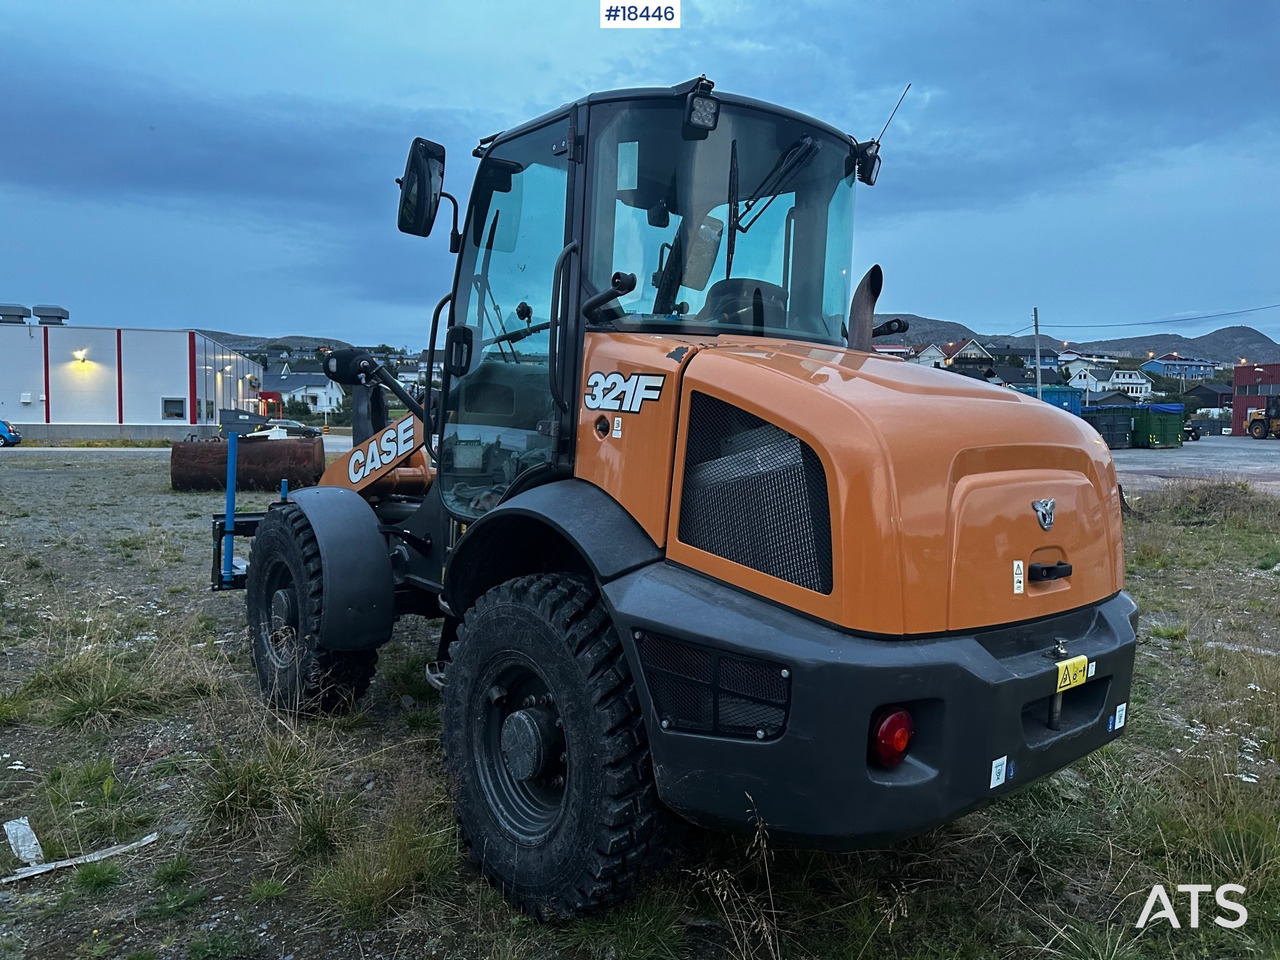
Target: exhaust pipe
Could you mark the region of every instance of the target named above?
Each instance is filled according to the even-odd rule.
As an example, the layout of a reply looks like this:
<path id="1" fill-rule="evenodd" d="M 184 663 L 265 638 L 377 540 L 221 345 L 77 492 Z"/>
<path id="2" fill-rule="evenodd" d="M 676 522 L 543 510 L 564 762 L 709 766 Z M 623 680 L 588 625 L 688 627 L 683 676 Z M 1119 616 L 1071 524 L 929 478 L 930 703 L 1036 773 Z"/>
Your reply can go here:
<path id="1" fill-rule="evenodd" d="M 874 319 L 874 307 L 883 287 L 883 273 L 881 267 L 877 264 L 871 267 L 861 280 L 852 298 L 847 333 L 847 344 L 850 349 L 866 352 L 872 351 L 872 334 Z"/>

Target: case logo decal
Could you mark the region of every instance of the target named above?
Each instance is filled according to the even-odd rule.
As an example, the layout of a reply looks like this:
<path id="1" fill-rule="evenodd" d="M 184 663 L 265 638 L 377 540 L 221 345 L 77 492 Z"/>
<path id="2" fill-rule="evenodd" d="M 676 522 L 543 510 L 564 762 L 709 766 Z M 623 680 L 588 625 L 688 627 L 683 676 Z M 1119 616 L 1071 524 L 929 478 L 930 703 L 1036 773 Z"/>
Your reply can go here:
<path id="1" fill-rule="evenodd" d="M 584 404 L 590 410 L 608 410 L 637 414 L 645 400 L 659 400 L 667 376 L 654 374 L 635 374 L 625 378 L 619 373 L 592 372 L 588 378 Z"/>
<path id="2" fill-rule="evenodd" d="M 1033 501 L 1032 506 L 1035 511 L 1042 530 L 1049 531 L 1052 527 L 1054 522 L 1055 500 L 1051 498 Z"/>
<path id="3" fill-rule="evenodd" d="M 348 478 L 353 485 L 358 484 L 381 469 L 394 463 L 420 445 L 416 435 L 416 418 L 409 416 L 390 426 L 368 441 L 367 448 L 357 447 L 353 451 L 348 462 Z"/>

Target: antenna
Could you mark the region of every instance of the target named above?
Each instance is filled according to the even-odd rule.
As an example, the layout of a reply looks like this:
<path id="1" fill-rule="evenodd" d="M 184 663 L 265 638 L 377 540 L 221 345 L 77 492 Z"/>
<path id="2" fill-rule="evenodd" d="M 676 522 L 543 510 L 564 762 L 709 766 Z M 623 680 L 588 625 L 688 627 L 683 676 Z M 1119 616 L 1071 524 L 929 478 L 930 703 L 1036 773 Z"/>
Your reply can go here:
<path id="1" fill-rule="evenodd" d="M 880 143 L 884 134 L 891 122 L 910 88 L 911 84 L 908 83 L 885 124 L 879 136 L 875 140 L 876 144 Z"/>

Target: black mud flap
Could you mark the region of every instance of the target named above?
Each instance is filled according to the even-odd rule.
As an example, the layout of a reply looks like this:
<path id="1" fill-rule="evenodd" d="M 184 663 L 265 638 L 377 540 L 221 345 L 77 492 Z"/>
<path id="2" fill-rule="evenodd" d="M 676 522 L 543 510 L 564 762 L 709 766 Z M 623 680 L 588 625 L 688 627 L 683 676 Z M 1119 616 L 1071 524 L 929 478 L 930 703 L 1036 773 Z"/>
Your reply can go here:
<path id="1" fill-rule="evenodd" d="M 390 634 L 395 614 L 394 580 L 387 542 L 380 530 L 377 517 L 370 505 L 356 492 L 341 487 L 312 487 L 292 493 L 289 499 L 302 509 L 315 534 L 321 553 L 324 605 L 319 642 L 325 648 L 342 651 L 373 649 L 385 641 Z"/>

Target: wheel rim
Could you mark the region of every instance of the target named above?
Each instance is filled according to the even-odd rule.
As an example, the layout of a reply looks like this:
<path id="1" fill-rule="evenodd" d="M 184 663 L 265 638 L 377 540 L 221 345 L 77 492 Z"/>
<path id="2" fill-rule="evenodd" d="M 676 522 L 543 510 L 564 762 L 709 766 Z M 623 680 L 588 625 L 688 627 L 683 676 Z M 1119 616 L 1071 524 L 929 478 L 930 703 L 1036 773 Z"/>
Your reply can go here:
<path id="1" fill-rule="evenodd" d="M 566 744 L 560 729 L 560 716 L 545 679 L 532 661 L 512 653 L 496 658 L 482 674 L 482 681 L 475 687 L 480 721 L 475 753 L 478 781 L 487 804 L 502 830 L 517 843 L 530 846 L 542 842 L 555 828 L 563 812 L 569 768 Z"/>
<path id="2" fill-rule="evenodd" d="M 298 661 L 300 623 L 297 589 L 287 563 L 274 563 L 266 574 L 264 594 L 266 602 L 261 629 L 264 653 L 274 668 L 281 669 L 291 666 Z"/>

